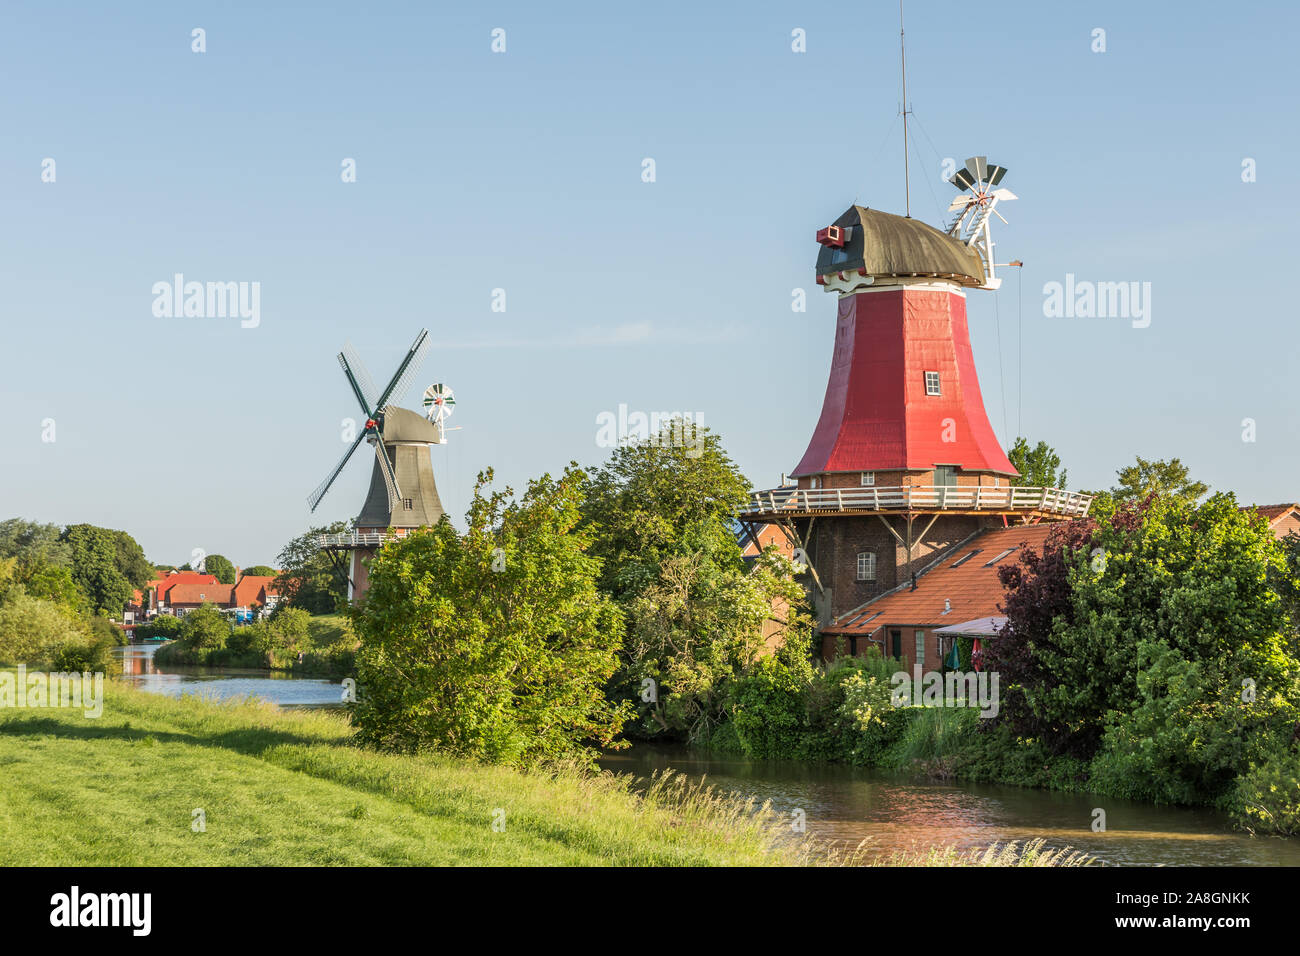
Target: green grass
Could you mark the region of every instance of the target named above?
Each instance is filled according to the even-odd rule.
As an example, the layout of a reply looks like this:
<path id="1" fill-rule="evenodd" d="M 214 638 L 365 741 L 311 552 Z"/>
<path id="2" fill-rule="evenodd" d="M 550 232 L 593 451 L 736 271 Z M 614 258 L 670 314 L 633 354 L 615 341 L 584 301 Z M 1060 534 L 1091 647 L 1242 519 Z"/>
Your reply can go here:
<path id="1" fill-rule="evenodd" d="M 322 647 L 332 645 L 345 639 L 356 640 L 349 621 L 345 614 L 331 614 L 313 615 L 308 624 L 308 630 L 313 646 Z"/>
<path id="2" fill-rule="evenodd" d="M 633 792 L 629 778 L 567 769 L 527 774 L 440 757 L 381 754 L 355 747 L 344 715 L 329 712 L 285 711 L 255 701 L 220 704 L 193 697 L 172 700 L 108 681 L 102 718 L 89 719 L 69 709 L 0 709 L 0 865 L 587 865 L 738 865 L 790 863 L 808 858 L 773 846 L 776 825 L 771 814 L 674 778 L 660 778 L 644 793 Z M 206 812 L 206 832 L 190 829 L 195 808 Z M 495 811 L 504 810 L 504 830 L 492 830 Z"/>

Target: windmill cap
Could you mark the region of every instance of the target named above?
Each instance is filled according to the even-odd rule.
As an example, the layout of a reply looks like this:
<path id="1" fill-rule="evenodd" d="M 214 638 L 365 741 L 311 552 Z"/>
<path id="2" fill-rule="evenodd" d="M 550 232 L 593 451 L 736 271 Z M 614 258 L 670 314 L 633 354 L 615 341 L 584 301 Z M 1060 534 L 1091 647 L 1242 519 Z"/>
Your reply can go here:
<path id="1" fill-rule="evenodd" d="M 442 439 L 438 428 L 421 414 L 398 406 L 388 405 L 383 410 L 382 438 L 386 442 L 413 442 L 435 444 L 441 443 Z"/>
<path id="2" fill-rule="evenodd" d="M 913 278 L 945 279 L 964 286 L 981 287 L 985 282 L 985 270 L 977 252 L 935 228 L 918 220 L 854 205 L 831 224 L 846 232 L 842 246 L 821 244 L 815 272 L 820 277 L 852 272 L 880 279 Z"/>

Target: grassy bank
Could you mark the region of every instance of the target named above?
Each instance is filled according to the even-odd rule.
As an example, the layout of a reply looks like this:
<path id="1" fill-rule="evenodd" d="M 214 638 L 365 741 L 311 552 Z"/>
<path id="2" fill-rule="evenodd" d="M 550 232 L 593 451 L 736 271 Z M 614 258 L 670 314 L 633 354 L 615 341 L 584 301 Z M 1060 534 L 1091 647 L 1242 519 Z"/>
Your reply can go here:
<path id="1" fill-rule="evenodd" d="M 569 772 L 530 774 L 436 758 L 377 754 L 352 746 L 345 716 L 336 713 L 283 711 L 256 702 L 221 705 L 195 698 L 170 699 L 109 681 L 102 718 L 89 719 L 70 709 L 0 709 L 0 767 L 7 784 L 0 790 L 0 865 L 657 865 L 746 865 L 796 862 L 787 850 L 771 851 L 772 825 L 733 804 L 670 781 L 641 796 L 629 791 L 627 778 Z M 193 810 L 206 814 L 206 832 L 192 831 Z"/>

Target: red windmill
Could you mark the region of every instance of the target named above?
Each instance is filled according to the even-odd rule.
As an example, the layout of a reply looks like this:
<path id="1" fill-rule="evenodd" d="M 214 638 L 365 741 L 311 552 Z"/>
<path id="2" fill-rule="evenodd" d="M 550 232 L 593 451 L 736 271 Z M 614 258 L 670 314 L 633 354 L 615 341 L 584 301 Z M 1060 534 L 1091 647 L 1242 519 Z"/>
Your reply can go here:
<path id="1" fill-rule="evenodd" d="M 997 289 L 989 220 L 999 202 L 1017 197 L 997 187 L 1006 171 L 976 156 L 951 181 L 966 192 L 951 205 L 958 215 L 946 233 L 916 220 L 854 205 L 818 234 L 817 284 L 839 296 L 835 343 L 823 407 L 808 447 L 792 474 L 795 483 L 756 494 L 740 519 L 751 526 L 778 524 L 808 563 L 819 620 L 825 627 L 913 578 L 916 574 L 985 527 L 1085 515 L 1090 498 L 1053 489 L 1012 486 L 1019 474 L 1007 458 L 984 409 L 967 326 L 966 299 L 968 289 Z"/>

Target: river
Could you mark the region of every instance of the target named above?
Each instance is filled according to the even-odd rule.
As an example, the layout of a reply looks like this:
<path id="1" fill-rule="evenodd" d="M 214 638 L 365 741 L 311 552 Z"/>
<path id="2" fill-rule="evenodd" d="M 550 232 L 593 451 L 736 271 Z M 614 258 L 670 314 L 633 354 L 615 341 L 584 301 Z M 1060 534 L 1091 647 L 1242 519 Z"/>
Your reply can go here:
<path id="1" fill-rule="evenodd" d="M 326 679 L 301 677 L 282 672 L 225 668 L 181 667 L 161 671 L 153 659 L 159 643 L 138 643 L 116 648 L 116 652 L 123 665 L 123 680 L 146 691 L 174 697 L 193 694 L 207 696 L 221 700 L 237 697 L 254 696 L 287 707 L 320 707 L 341 706 L 343 692 L 340 682 Z"/>
<path id="2" fill-rule="evenodd" d="M 1051 848 L 1073 846 L 1111 865 L 1174 865 L 1197 866 L 1256 865 L 1300 866 L 1300 839 L 1252 838 L 1233 830 L 1225 816 L 1204 810 L 1155 806 L 1093 795 L 1065 794 L 1007 786 L 928 783 L 894 777 L 865 768 L 715 756 L 679 748 L 637 745 L 629 750 L 607 754 L 600 761 L 605 769 L 645 777 L 667 767 L 745 797 L 770 800 L 774 808 L 793 822 L 802 810 L 808 837 L 853 846 L 866 838 L 871 855 L 951 844 L 961 848 L 984 847 L 992 843 L 1043 838 Z M 339 682 L 275 673 L 207 668 L 159 669 L 153 659 L 155 644 L 134 644 L 117 650 L 125 666 L 123 679 L 147 691 L 169 695 L 202 694 L 218 699 L 253 695 L 286 707 L 340 706 L 342 691 Z M 1105 810 L 1105 832 L 1092 831 L 1095 808 Z"/>

